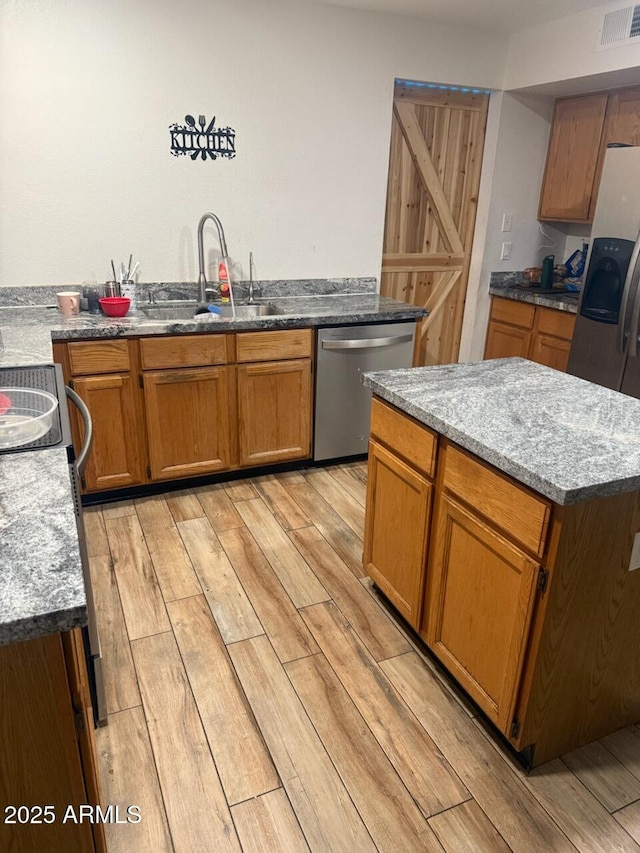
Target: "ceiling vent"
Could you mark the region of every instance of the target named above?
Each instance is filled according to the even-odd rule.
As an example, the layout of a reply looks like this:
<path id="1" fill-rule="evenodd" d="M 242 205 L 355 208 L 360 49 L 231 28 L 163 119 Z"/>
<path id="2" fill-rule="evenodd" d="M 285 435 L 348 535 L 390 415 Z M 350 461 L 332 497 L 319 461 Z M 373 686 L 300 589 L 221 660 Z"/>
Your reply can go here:
<path id="1" fill-rule="evenodd" d="M 598 47 L 599 50 L 631 44 L 640 36 L 640 5 L 634 5 L 615 9 L 605 14 L 602 22 Z"/>

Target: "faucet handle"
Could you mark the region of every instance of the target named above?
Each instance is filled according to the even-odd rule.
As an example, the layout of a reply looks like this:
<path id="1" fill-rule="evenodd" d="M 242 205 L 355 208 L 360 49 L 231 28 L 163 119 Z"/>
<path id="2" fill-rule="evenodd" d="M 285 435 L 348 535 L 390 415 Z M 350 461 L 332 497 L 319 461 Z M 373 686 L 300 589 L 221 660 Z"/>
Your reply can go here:
<path id="1" fill-rule="evenodd" d="M 208 285 L 205 289 L 205 301 L 213 301 L 220 298 L 220 291 L 219 286 L 213 285 Z"/>

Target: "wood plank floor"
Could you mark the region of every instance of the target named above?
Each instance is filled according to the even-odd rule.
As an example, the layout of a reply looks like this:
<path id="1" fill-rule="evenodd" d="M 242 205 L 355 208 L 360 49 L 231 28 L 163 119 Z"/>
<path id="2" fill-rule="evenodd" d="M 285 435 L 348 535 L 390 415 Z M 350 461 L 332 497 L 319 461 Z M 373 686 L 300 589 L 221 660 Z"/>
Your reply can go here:
<path id="1" fill-rule="evenodd" d="M 485 723 L 394 621 L 361 570 L 366 465 L 359 463 L 257 478 L 88 509 L 86 525 L 109 701 L 109 725 L 96 731 L 104 803 L 141 806 L 142 822 L 107 826 L 109 853 L 242 850 L 248 853 L 291 851 L 457 851 L 634 851 L 640 853 L 640 727 L 631 727 L 526 774 L 504 752 Z"/>

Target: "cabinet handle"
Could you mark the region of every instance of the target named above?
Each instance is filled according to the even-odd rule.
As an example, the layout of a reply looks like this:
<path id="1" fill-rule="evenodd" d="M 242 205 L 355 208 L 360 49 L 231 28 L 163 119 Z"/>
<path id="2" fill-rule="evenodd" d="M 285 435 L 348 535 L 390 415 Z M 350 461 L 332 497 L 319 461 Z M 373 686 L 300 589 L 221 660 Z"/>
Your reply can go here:
<path id="1" fill-rule="evenodd" d="M 636 278 L 636 288 L 635 299 L 633 304 L 632 315 L 630 324 L 629 339 L 629 349 L 628 351 L 629 357 L 636 358 L 639 356 L 638 347 L 638 339 L 640 335 L 640 273 L 638 278 Z"/>
<path id="2" fill-rule="evenodd" d="M 325 350 L 364 349 L 372 348 L 387 347 L 396 344 L 413 341 L 413 334 L 406 334 L 404 335 L 365 339 L 326 341 L 322 341 L 321 347 Z"/>
<path id="3" fill-rule="evenodd" d="M 633 251 L 623 289 L 622 303 L 618 326 L 618 351 L 624 354 L 628 335 L 630 331 L 627 318 L 629 309 L 633 307 L 638 288 L 638 279 L 640 275 L 640 234 L 633 249 Z M 635 347 L 631 354 L 635 355 Z"/>

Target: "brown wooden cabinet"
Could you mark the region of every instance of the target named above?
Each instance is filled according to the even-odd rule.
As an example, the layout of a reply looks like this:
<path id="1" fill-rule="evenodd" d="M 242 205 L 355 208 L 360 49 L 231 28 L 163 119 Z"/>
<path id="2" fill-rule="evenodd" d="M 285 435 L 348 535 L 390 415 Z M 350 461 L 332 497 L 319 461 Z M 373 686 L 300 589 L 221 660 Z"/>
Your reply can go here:
<path id="1" fill-rule="evenodd" d="M 640 88 L 634 88 L 562 98 L 556 101 L 540 198 L 539 219 L 557 221 L 590 223 L 593 218 L 607 144 L 618 142 L 640 146 Z"/>
<path id="2" fill-rule="evenodd" d="M 311 451 L 311 360 L 307 358 L 238 365 L 237 372 L 238 402 L 239 466 L 254 466 L 310 457 Z"/>
<path id="3" fill-rule="evenodd" d="M 484 356 L 485 358 L 524 357 L 536 362 L 562 371 L 566 370 L 575 320 L 575 315 L 567 312 L 493 296 Z"/>
<path id="4" fill-rule="evenodd" d="M 539 564 L 497 531 L 492 525 L 445 493 L 440 496 L 434 526 L 434 547 L 431 559 L 428 592 L 428 611 L 422 631 L 426 636 L 430 647 L 451 673 L 502 732 L 507 732 L 513 717 L 536 595 Z"/>
<path id="5" fill-rule="evenodd" d="M 575 505 L 559 506 L 374 397 L 365 526 L 365 570 L 403 616 L 416 628 L 431 650 L 502 733 L 534 766 L 640 720 L 640 664 L 637 652 L 637 615 L 640 604 L 640 571 L 629 571 L 633 537 L 640 528 L 640 492 L 589 500 Z"/>
<path id="6" fill-rule="evenodd" d="M 136 384 L 131 374 L 110 374 L 102 376 L 84 377 L 73 380 L 73 386 L 91 412 L 93 427 L 93 446 L 83 478 L 86 491 L 94 491 L 138 485 L 145 481 L 144 463 L 136 411 Z M 77 420 L 77 427 L 81 444 L 83 432 L 81 421 Z"/>
<path id="7" fill-rule="evenodd" d="M 427 557 L 428 533 L 433 486 L 425 477 L 372 439 L 369 444 L 367 499 L 367 511 L 364 546 L 364 569 L 408 622 L 415 628 L 419 627 L 422 608 L 422 594 Z"/>
<path id="8" fill-rule="evenodd" d="M 311 457 L 313 331 L 306 329 L 184 335 L 54 343 L 54 359 L 63 365 L 66 380 L 71 382 L 88 406 L 93 419 L 94 443 L 84 477 L 84 492 L 104 491 L 139 485 L 152 481 L 166 481 Z M 74 443 L 79 450 L 82 440 L 82 423 L 73 412 Z"/>
<path id="9" fill-rule="evenodd" d="M 0 778 L 0 800 L 3 810 L 0 826 L 0 849 L 32 853 L 50 850 L 105 853 L 106 847 L 103 824 L 62 820 L 69 806 L 77 816 L 79 805 L 102 805 L 93 733 L 93 722 L 80 634 L 78 630 L 65 634 L 54 634 L 28 641 L 0 647 L 0 693 L 2 697 L 3 751 Z M 32 821 L 9 824 L 4 810 L 7 805 L 28 806 L 32 818 L 39 818 L 40 822 Z M 56 816 L 53 822 L 45 820 L 47 813 L 37 812 L 37 808 L 47 804 Z"/>
<path id="10" fill-rule="evenodd" d="M 371 409 L 371 434 L 369 454 L 363 564 L 365 570 L 409 623 L 419 629 L 422 610 L 424 578 L 429 540 L 429 529 L 437 448 L 437 439 L 434 433 L 375 397 Z"/>
<path id="11" fill-rule="evenodd" d="M 545 220 L 553 220 L 587 222 L 589 218 L 607 103 L 606 92 L 570 98 L 564 98 L 556 100 L 540 201 L 539 218 Z"/>
<path id="12" fill-rule="evenodd" d="M 484 357 L 485 359 L 515 357 L 528 358 L 531 348 L 531 331 L 526 329 L 508 325 L 495 321 L 491 321 L 489 327 Z"/>
<path id="13" fill-rule="evenodd" d="M 200 475 L 228 469 L 232 466 L 231 449 L 231 430 L 234 423 L 230 406 L 229 387 L 233 377 L 233 367 L 218 366 L 205 368 L 192 368 L 149 371 L 144 374 L 144 394 L 151 480 L 161 480 Z"/>
<path id="14" fill-rule="evenodd" d="M 119 340 L 98 340 L 65 344 L 57 342 L 53 346 L 55 360 L 62 364 L 66 380 L 77 392 L 91 412 L 93 424 L 93 446 L 83 478 L 83 490 L 89 492 L 131 487 L 146 482 L 146 449 L 144 435 L 144 421 L 140 397 L 137 366 L 137 352 L 134 342 Z M 81 447 L 84 433 L 82 421 L 71 407 L 71 420 L 74 443 L 77 450 Z"/>

